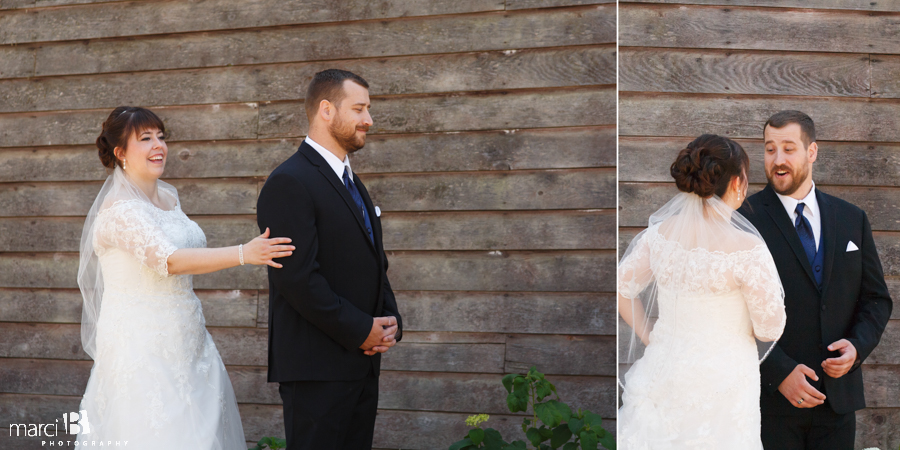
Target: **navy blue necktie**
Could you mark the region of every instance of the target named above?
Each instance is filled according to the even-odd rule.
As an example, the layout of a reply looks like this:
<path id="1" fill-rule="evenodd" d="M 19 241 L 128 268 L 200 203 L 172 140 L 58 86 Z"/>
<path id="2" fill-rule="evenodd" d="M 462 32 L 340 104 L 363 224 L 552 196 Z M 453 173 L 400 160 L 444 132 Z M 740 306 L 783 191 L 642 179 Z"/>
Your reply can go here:
<path id="1" fill-rule="evenodd" d="M 346 166 L 343 175 L 343 182 L 357 206 L 363 216 L 366 229 L 370 241 L 374 244 L 372 226 L 361 196 L 355 184 L 350 177 L 348 168 Z"/>
<path id="2" fill-rule="evenodd" d="M 810 222 L 804 217 L 803 212 L 805 204 L 799 202 L 795 210 L 797 214 L 797 218 L 795 221 L 795 226 L 806 254 L 811 265 L 813 264 L 817 251 L 814 236 Z"/>

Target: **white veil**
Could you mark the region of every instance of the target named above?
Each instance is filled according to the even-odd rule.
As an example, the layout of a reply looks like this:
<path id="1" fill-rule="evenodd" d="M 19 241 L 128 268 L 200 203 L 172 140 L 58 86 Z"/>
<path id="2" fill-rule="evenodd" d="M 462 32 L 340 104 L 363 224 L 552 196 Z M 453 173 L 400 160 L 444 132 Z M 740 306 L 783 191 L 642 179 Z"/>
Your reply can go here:
<path id="1" fill-rule="evenodd" d="M 626 250 L 617 268 L 619 312 L 635 326 L 619 326 L 619 365 L 631 365 L 643 355 L 645 346 L 642 340 L 652 340 L 650 333 L 659 315 L 657 299 L 661 285 L 667 291 L 715 294 L 739 288 L 747 303 L 758 347 L 760 363 L 768 354 L 783 331 L 784 323 L 783 290 L 775 265 L 763 239 L 751 223 L 717 196 L 703 198 L 696 194 L 681 192 L 650 217 L 648 227 L 636 236 Z M 687 304 L 678 305 L 684 295 L 669 295 L 665 306 L 667 313 Z M 726 255 L 740 262 L 728 267 L 705 261 L 720 260 L 709 255 Z M 630 319 L 625 317 L 630 312 Z"/>
<path id="2" fill-rule="evenodd" d="M 127 201 L 140 201 L 154 204 L 143 191 L 139 189 L 125 172 L 118 165 L 103 185 L 87 215 L 80 243 L 80 261 L 77 280 L 84 301 L 83 305 L 81 334 L 83 349 L 91 358 L 95 358 L 96 348 L 96 326 L 100 313 L 104 287 L 104 283 L 98 255 L 98 240 L 96 234 L 97 220 L 100 215 L 114 205 Z M 167 183 L 157 180 L 156 184 L 161 202 L 165 203 L 164 209 L 174 209 L 178 203 L 177 190 Z M 129 250 L 134 253 L 145 253 L 151 258 L 154 252 L 145 252 L 135 246 L 154 246 L 159 244 L 150 240 L 140 242 L 133 242 Z"/>

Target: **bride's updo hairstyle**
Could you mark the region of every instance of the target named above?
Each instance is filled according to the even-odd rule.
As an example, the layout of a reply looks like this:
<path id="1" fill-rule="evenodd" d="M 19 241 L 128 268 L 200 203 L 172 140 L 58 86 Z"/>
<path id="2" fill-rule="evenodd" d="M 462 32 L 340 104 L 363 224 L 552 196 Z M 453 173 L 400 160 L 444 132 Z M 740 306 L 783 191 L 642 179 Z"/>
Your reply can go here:
<path id="1" fill-rule="evenodd" d="M 122 162 L 116 158 L 114 148 L 119 147 L 125 149 L 130 135 L 149 129 L 158 129 L 165 134 L 165 126 L 162 120 L 154 113 L 146 108 L 126 106 L 121 106 L 114 109 L 102 125 L 102 132 L 96 140 L 96 144 L 101 162 L 107 169 L 114 169 L 117 165 L 122 167 Z"/>
<path id="2" fill-rule="evenodd" d="M 741 146 L 729 138 L 710 134 L 704 134 L 697 138 L 680 151 L 670 169 L 670 174 L 674 179 L 679 190 L 690 193 L 694 193 L 704 198 L 708 198 L 714 195 L 721 197 L 726 193 L 729 183 L 734 176 L 745 177 L 749 166 L 749 157 Z"/>

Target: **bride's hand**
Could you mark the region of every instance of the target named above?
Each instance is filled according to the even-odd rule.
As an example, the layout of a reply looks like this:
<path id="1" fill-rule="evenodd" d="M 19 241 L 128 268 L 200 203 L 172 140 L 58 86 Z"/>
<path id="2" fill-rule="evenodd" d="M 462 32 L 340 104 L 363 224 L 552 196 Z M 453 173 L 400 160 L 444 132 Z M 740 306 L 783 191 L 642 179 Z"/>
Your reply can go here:
<path id="1" fill-rule="evenodd" d="M 283 266 L 273 261 L 273 259 L 286 257 L 291 255 L 295 247 L 291 245 L 283 245 L 291 242 L 291 238 L 275 238 L 269 239 L 270 229 L 266 228 L 265 232 L 248 243 L 243 245 L 243 256 L 245 264 L 262 265 L 263 263 L 276 268 L 280 268 Z"/>

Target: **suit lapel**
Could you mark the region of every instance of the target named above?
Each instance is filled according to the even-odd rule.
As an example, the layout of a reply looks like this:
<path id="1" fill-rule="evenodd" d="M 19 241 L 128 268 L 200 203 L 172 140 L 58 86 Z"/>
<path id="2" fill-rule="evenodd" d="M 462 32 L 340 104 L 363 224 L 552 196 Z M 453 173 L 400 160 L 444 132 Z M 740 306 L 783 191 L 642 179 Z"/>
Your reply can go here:
<path id="1" fill-rule="evenodd" d="M 765 193 L 764 202 L 767 212 L 775 223 L 789 244 L 805 271 L 811 281 L 816 284 L 815 278 L 812 269 L 802 245 L 799 236 L 786 211 L 783 205 L 772 188 L 767 185 L 763 192 Z"/>
<path id="2" fill-rule="evenodd" d="M 836 218 L 833 206 L 828 198 L 820 191 L 816 188 L 816 196 L 820 211 L 820 215 L 823 245 L 825 253 L 824 261 L 823 286 L 822 290 L 823 296 L 828 286 L 836 252 L 836 244 L 837 240 L 836 231 Z"/>
<path id="3" fill-rule="evenodd" d="M 338 193 L 355 218 L 360 230 L 364 235 L 371 249 L 377 253 L 374 246 L 368 237 L 368 233 L 365 226 L 364 219 L 349 191 L 340 178 L 339 179 L 331 167 L 317 151 L 305 142 L 302 143 L 298 151 L 305 155 L 310 162 L 317 166 L 320 173 L 327 179 L 329 183 Z"/>

